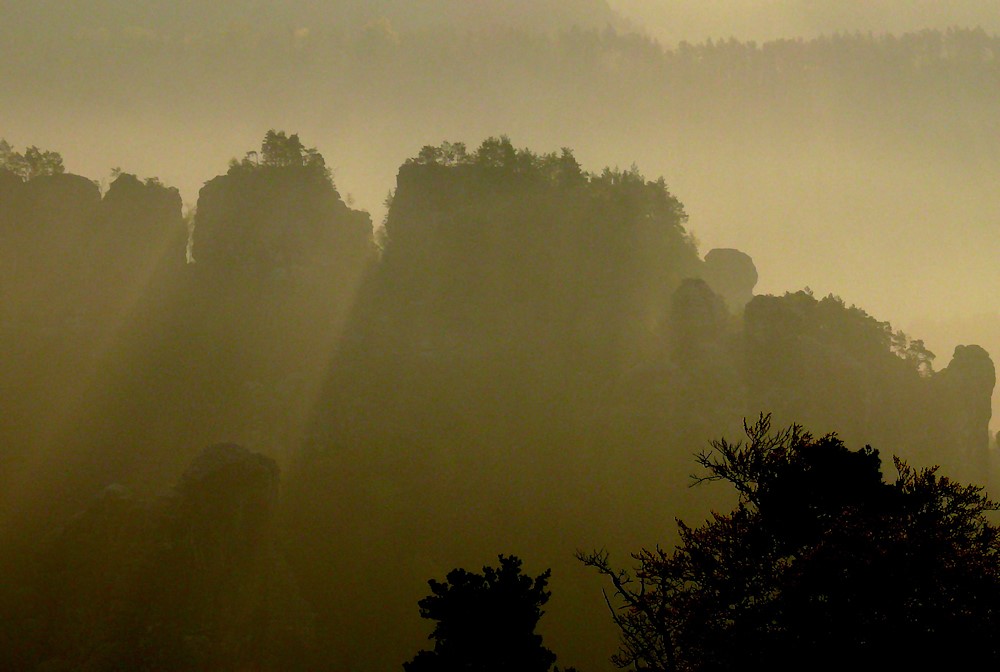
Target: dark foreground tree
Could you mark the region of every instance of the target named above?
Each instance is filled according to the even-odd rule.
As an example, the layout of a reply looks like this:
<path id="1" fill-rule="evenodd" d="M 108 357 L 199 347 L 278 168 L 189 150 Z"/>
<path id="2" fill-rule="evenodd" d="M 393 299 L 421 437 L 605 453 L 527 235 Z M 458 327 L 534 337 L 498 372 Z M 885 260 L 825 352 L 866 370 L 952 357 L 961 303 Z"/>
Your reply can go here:
<path id="1" fill-rule="evenodd" d="M 619 605 L 613 605 L 613 617 L 621 632 L 621 648 L 613 662 L 636 670 L 843 669 L 848 666 L 924 669 L 946 668 L 965 661 L 1000 664 L 1000 540 L 986 514 L 999 508 L 977 486 L 961 485 L 937 474 L 937 468 L 915 470 L 896 458 L 894 482 L 883 482 L 878 452 L 869 447 L 851 452 L 834 434 L 816 439 L 796 425 L 772 435 L 768 415 L 746 427 L 747 442 L 717 441 L 696 459 L 708 472 L 696 481 L 727 481 L 739 492 L 739 503 L 730 514 L 714 513 L 705 525 L 693 529 L 679 521 L 680 545 L 672 552 L 645 549 L 633 555 L 638 564 L 634 572 L 611 567 L 606 551 L 578 557 L 610 579 Z"/>
<path id="2" fill-rule="evenodd" d="M 457 568 L 449 572 L 444 583 L 430 579 L 431 594 L 418 602 L 421 617 L 438 621 L 430 637 L 435 642 L 433 650 L 419 652 L 413 660 L 403 665 L 407 672 L 547 672 L 556 660 L 555 654 L 543 646 L 541 636 L 534 633 L 543 612 L 541 608 L 551 596 L 546 587 L 550 572 L 546 571 L 533 579 L 521 573 L 521 561 L 518 557 L 499 555 L 499 567 L 484 567 L 482 575 Z"/>

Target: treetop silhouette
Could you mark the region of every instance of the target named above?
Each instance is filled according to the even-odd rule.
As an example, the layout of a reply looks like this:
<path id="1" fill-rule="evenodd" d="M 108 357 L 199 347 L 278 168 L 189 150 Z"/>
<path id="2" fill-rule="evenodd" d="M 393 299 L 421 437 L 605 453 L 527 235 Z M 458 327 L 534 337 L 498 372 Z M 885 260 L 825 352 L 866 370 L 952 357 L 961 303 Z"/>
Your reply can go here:
<path id="1" fill-rule="evenodd" d="M 229 171 L 231 175 L 234 171 L 273 168 L 305 168 L 316 172 L 329 180 L 331 175 L 324 158 L 316 148 L 306 148 L 297 134 L 287 135 L 285 131 L 272 130 L 267 131 L 263 139 L 260 152 L 250 150 L 241 161 L 234 159 L 230 162 Z"/>
<path id="2" fill-rule="evenodd" d="M 834 433 L 817 439 L 797 425 L 772 433 L 769 416 L 762 414 L 756 422 L 745 424 L 747 442 L 712 441 L 712 449 L 698 454 L 697 461 L 708 472 L 695 482 L 725 481 L 740 495 L 736 508 L 727 514 L 717 513 L 697 529 L 678 521 L 681 542 L 675 550 L 643 549 L 633 555 L 638 564 L 634 572 L 612 568 L 606 551 L 577 556 L 611 580 L 618 603 L 612 615 L 621 632 L 621 648 L 613 661 L 621 667 L 657 670 L 799 669 L 807 660 L 812 669 L 841 669 L 850 664 L 911 666 L 926 670 L 959 659 L 1000 662 L 1000 531 L 986 516 L 999 508 L 976 486 L 959 484 L 939 474 L 937 468 L 916 469 L 895 458 L 896 479 L 884 482 L 878 452 L 870 447 L 851 452 Z"/>
<path id="3" fill-rule="evenodd" d="M 0 170 L 7 170 L 26 181 L 39 176 L 61 174 L 65 172 L 63 159 L 58 152 L 42 150 L 35 146 L 28 146 L 23 153 L 16 152 L 12 146 L 4 139 L 0 138 Z"/>
<path id="4" fill-rule="evenodd" d="M 541 637 L 534 632 L 550 594 L 546 588 L 551 571 L 546 571 L 534 578 L 521 573 L 522 561 L 515 556 L 500 555 L 498 567 L 484 566 L 482 574 L 456 569 L 448 573 L 445 583 L 430 579 L 431 594 L 419 601 L 421 617 L 438 621 L 430 637 L 435 642 L 433 650 L 419 652 L 412 661 L 404 664 L 405 672 L 448 672 L 461 670 L 483 672 L 518 670 L 525 672 L 544 672 L 550 669 L 557 656 L 543 646 Z"/>

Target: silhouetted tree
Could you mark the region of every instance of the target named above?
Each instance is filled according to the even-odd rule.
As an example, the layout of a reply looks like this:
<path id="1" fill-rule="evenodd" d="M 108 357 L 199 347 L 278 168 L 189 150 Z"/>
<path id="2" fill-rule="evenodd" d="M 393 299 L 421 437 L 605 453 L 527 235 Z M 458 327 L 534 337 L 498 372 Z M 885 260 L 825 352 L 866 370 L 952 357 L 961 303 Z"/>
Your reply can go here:
<path id="1" fill-rule="evenodd" d="M 249 151 L 242 160 L 231 159 L 229 174 L 269 168 L 292 168 L 297 167 L 309 169 L 316 172 L 326 181 L 331 181 L 331 176 L 323 157 L 316 148 L 308 148 L 303 145 L 297 133 L 288 135 L 284 132 L 271 129 L 265 134 L 260 151 Z"/>
<path id="2" fill-rule="evenodd" d="M 412 661 L 404 664 L 405 672 L 507 672 L 511 670 L 522 672 L 546 672 L 556 660 L 555 654 L 542 645 L 542 638 L 534 632 L 542 613 L 541 608 L 551 596 L 546 587 L 550 572 L 546 571 L 535 578 L 522 574 L 520 558 L 500 555 L 498 567 L 484 567 L 482 575 L 457 568 L 449 573 L 444 583 L 430 579 L 431 594 L 418 602 L 421 617 L 438 621 L 430 637 L 435 643 L 433 651 L 420 651 Z"/>
<path id="3" fill-rule="evenodd" d="M 707 524 L 694 529 L 679 521 L 680 545 L 673 551 L 644 549 L 633 555 L 638 564 L 635 573 L 611 567 L 606 551 L 578 557 L 610 579 L 623 605 L 612 613 L 623 640 L 615 664 L 650 670 L 802 669 L 842 669 L 847 665 L 935 668 L 959 660 L 1000 661 L 1000 536 L 985 514 L 998 509 L 977 486 L 961 485 L 937 474 L 937 468 L 915 470 L 896 458 L 896 481 L 883 482 L 878 452 L 869 447 L 852 452 L 833 434 L 816 439 L 796 425 L 772 435 L 768 415 L 745 427 L 748 443 L 717 441 L 696 459 L 709 473 L 696 481 L 727 481 L 739 492 L 739 505 L 729 514 L 713 513 Z"/>
<path id="4" fill-rule="evenodd" d="M 512 168 L 517 156 L 517 152 L 508 137 L 504 135 L 498 138 L 492 137 L 485 140 L 477 151 L 474 160 L 478 165 L 499 168 Z"/>
<path id="5" fill-rule="evenodd" d="M 264 165 L 271 166 L 279 166 L 300 165 L 304 148 L 297 134 L 287 135 L 282 131 L 278 132 L 272 129 L 266 133 L 262 145 L 261 160 Z"/>
<path id="6" fill-rule="evenodd" d="M 22 153 L 15 152 L 12 146 L 5 139 L 0 139 L 0 169 L 7 169 L 25 180 L 44 175 L 54 175 L 64 173 L 63 159 L 57 152 L 40 150 L 37 146 L 30 146 Z"/>

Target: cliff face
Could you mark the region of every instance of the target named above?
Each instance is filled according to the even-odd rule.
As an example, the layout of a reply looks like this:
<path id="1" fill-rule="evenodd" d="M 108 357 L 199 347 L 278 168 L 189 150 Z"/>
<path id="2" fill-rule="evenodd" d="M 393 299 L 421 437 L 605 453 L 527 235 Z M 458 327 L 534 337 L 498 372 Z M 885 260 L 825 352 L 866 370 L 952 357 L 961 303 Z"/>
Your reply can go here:
<path id="1" fill-rule="evenodd" d="M 193 237 L 192 302 L 188 326 L 190 336 L 185 356 L 205 404 L 197 413 L 213 426 L 217 439 L 235 438 L 281 456 L 299 440 L 301 428 L 318 388 L 326 374 L 365 274 L 377 256 L 369 214 L 348 208 L 321 167 L 304 165 L 272 166 L 243 164 L 208 182 L 200 193 Z"/>
<path id="2" fill-rule="evenodd" d="M 117 287 L 122 294 L 136 287 L 142 290 L 157 280 L 152 276 L 166 266 L 175 277 L 184 266 L 187 241 L 187 228 L 183 218 L 181 197 L 177 189 L 165 187 L 154 180 L 141 181 L 132 174 L 122 173 L 112 182 L 102 200 L 95 217 L 93 237 L 87 250 L 95 275 L 92 292 L 102 286 Z"/>
<path id="3" fill-rule="evenodd" d="M 367 261 L 371 246 L 372 228 L 368 214 L 348 208 L 323 171 L 311 166 L 249 166 L 235 169 L 206 183 L 199 194 L 193 252 L 197 263 L 204 272 L 250 281 L 265 282 L 296 278 L 296 274 L 318 267 L 348 277 Z"/>
<path id="4" fill-rule="evenodd" d="M 136 303 L 136 293 L 145 290 L 154 269 L 173 261 L 175 269 L 183 265 L 184 230 L 179 193 L 156 183 L 142 184 L 132 175 L 120 175 L 102 199 L 97 185 L 83 177 L 65 174 L 40 176 L 25 182 L 8 172 L 0 185 L 0 270 L 4 328 L 29 330 L 27 341 L 42 349 L 52 346 L 89 351 L 103 345 L 112 322 L 119 327 L 126 310 Z"/>
<path id="5" fill-rule="evenodd" d="M 183 226 L 178 193 L 157 184 L 140 184 L 133 176 L 120 176 L 103 199 L 96 184 L 80 176 L 60 174 L 37 177 L 26 182 L 7 174 L 0 189 L 0 343 L 5 356 L 0 371 L 0 441 L 11 447 L 0 464 L 0 475 L 11 478 L 33 459 L 61 450 L 67 460 L 87 404 L 96 400 L 97 379 L 129 365 L 138 342 L 128 334 L 163 308 L 163 287 L 169 287 L 183 265 Z M 25 473 L 11 482 L 47 482 L 49 478 Z M 163 320 L 154 320 L 143 334 L 156 333 Z M 65 477 L 72 479 L 78 475 L 71 468 Z M 141 309 L 156 304 L 156 311 Z M 11 490 L 3 496 L 17 497 Z"/>
<path id="6" fill-rule="evenodd" d="M 94 183 L 81 176 L 66 174 L 41 176 L 25 182 L 6 172 L 0 204 L 0 224 L 4 245 L 0 253 L 6 283 L 0 290 L 9 319 L 19 321 L 57 321 L 63 318 L 69 305 L 83 298 L 81 283 L 86 267 L 85 251 L 93 233 L 93 218 L 101 200 L 100 191 Z M 46 324 L 46 328 L 55 328 L 56 324 Z"/>
<path id="7" fill-rule="evenodd" d="M 982 482 L 990 477 L 991 472 L 989 424 L 992 416 L 991 398 L 996 382 L 996 368 L 989 354 L 979 345 L 956 346 L 951 362 L 933 378 L 939 410 L 936 419 L 938 440 L 942 442 L 944 466 L 961 478 L 976 482 Z"/>
<path id="8" fill-rule="evenodd" d="M 662 320 L 671 290 L 698 265 L 696 250 L 685 233 L 683 207 L 664 187 L 629 172 L 586 177 L 571 156 L 533 157 L 502 144 L 490 149 L 498 154 L 455 162 L 409 162 L 401 168 L 386 225 L 387 247 L 377 275 L 373 307 L 399 337 L 392 350 L 411 348 L 435 352 L 437 356 L 565 350 L 615 357 L 649 347 Z"/>
<path id="9" fill-rule="evenodd" d="M 311 353 L 320 351 L 329 356 L 353 302 L 363 274 L 376 255 L 369 215 L 349 208 L 321 169 L 308 166 L 242 166 L 208 182 L 199 194 L 192 249 L 195 262 L 191 268 L 199 319 L 210 338 L 225 342 L 235 359 L 233 363 L 250 381 L 282 374 L 257 370 L 280 352 L 293 355 L 290 361 L 279 357 L 285 374 L 302 375 L 302 368 L 312 366 Z"/>

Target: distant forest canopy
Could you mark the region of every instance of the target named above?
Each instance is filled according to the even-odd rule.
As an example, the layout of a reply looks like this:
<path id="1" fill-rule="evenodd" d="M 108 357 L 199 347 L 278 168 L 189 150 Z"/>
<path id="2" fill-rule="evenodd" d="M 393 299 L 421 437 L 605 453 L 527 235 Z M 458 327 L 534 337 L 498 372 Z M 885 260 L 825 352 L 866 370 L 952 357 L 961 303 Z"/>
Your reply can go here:
<path id="1" fill-rule="evenodd" d="M 479 66 L 503 53 L 506 78 L 530 65 L 538 70 L 535 79 L 548 81 L 552 72 L 654 84 L 656 92 L 665 89 L 686 91 L 692 84 L 733 85 L 737 91 L 750 92 L 767 83 L 790 93 L 800 85 L 854 87 L 874 80 L 896 92 L 915 93 L 929 84 L 947 85 L 946 76 L 960 76 L 960 82 L 950 82 L 955 90 L 995 74 L 1000 66 L 1000 37 L 981 28 L 954 27 L 901 33 L 841 32 L 809 38 L 793 37 L 760 42 L 727 36 L 662 45 L 650 37 L 605 25 L 602 29 L 576 27 L 548 35 L 519 28 L 465 31 L 453 26 L 397 31 L 387 19 L 356 28 L 326 28 L 314 25 L 297 29 L 280 24 L 236 25 L 180 37 L 151 28 L 78 35 L 72 42 L 15 44 L 7 41 L 0 48 L 20 55 L 4 78 L 12 84 L 47 83 L 51 75 L 97 64 L 138 85 L 151 76 L 169 82 L 185 77 L 198 62 L 209 69 L 190 83 L 197 89 L 219 72 L 250 68 L 265 80 L 285 75 L 293 78 L 285 82 L 283 94 L 300 94 L 299 87 L 315 84 L 319 73 L 329 78 L 325 90 L 335 83 L 350 83 L 356 93 L 377 87 L 388 78 L 399 81 L 433 70 L 435 76 L 424 80 L 433 91 L 468 84 L 470 79 L 484 74 Z M 37 59 L 57 53 L 74 53 L 80 61 L 49 63 L 40 82 Z M 631 98 L 643 99 L 653 92 L 633 88 Z M 83 83 L 64 82 L 74 88 L 97 83 L 87 77 Z M 978 90 L 965 93 L 991 97 L 995 92 Z M 683 100 L 663 100 L 666 110 Z M 108 82 L 102 87 L 119 86 L 121 82 Z M 465 63 L 448 57 L 460 54 Z M 140 60 L 130 64 L 127 54 Z M 102 95 L 101 87 L 90 94 Z"/>
<path id="2" fill-rule="evenodd" d="M 944 5 L 928 0 L 902 2 L 853 0 L 820 1 L 798 0 L 742 0 L 724 3 L 701 0 L 674 0 L 668 3 L 639 0 L 511 0 L 469 3 L 458 0 L 377 0 L 339 0 L 335 3 L 319 3 L 303 0 L 263 5 L 252 0 L 224 0 L 208 6 L 194 3 L 170 3 L 159 0 L 99 0 L 89 3 L 86 11 L 51 0 L 37 0 L 5 8 L 11 28 L 30 23 L 49 27 L 37 36 L 63 36 L 98 31 L 143 33 L 157 31 L 177 38 L 263 25 L 293 29 L 304 27 L 356 29 L 377 21 L 388 21 L 399 32 L 444 27 L 453 30 L 478 30 L 503 26 L 542 32 L 611 26 L 645 32 L 667 43 L 710 37 L 753 39 L 829 34 L 840 31 L 906 32 L 923 28 L 943 29 L 953 25 L 980 26 L 989 31 L 1000 30 L 1000 21 L 990 0 L 955 0 Z"/>
<path id="3" fill-rule="evenodd" d="M 683 40 L 735 36 L 742 39 L 771 39 L 795 36 L 809 37 L 840 32 L 901 33 L 924 29 L 944 29 L 951 26 L 980 26 L 990 32 L 1000 31 L 1000 17 L 992 0 L 960 0 L 944 3 L 933 0 L 673 0 L 669 2 L 650 2 L 646 0 L 608 0 L 610 4 L 635 26 L 670 44 Z"/>
<path id="4" fill-rule="evenodd" d="M 997 372 L 987 351 L 970 343 L 939 360 L 919 341 L 832 295 L 820 299 L 810 291 L 754 295 L 759 273 L 751 256 L 732 247 L 700 251 L 688 229 L 686 208 L 662 180 L 649 180 L 636 168 L 587 172 L 569 148 L 543 154 L 492 136 L 472 150 L 459 141 L 426 146 L 400 165 L 378 240 L 369 214 L 351 206 L 337 189 L 325 158 L 295 134 L 271 129 L 260 144 L 202 186 L 190 238 L 177 189 L 121 172 L 103 193 L 89 178 L 62 173 L 29 177 L 0 170 L 0 381 L 0 482 L 13 484 L 0 493 L 0 575 L 23 577 L 0 586 L 0 622 L 13 623 L 0 640 L 0 660 L 82 660 L 135 652 L 134 641 L 180 657 L 212 655 L 243 639 L 223 626 L 231 615 L 190 594 L 242 605 L 235 621 L 288 634 L 259 645 L 288 651 L 311 639 L 323 645 L 306 652 L 331 668 L 358 662 L 382 670 L 413 655 L 424 635 L 410 613 L 428 577 L 508 549 L 550 559 L 553 566 L 552 643 L 572 661 L 603 661 L 614 635 L 592 627 L 606 617 L 570 553 L 595 542 L 626 549 L 662 535 L 668 518 L 702 516 L 720 501 L 690 494 L 690 455 L 713 436 L 733 434 L 760 410 L 886 450 L 967 481 L 998 483 L 988 427 Z M 163 630 L 103 628 L 107 620 L 130 615 L 93 609 L 86 593 L 59 600 L 31 558 L 52 539 L 77 549 L 78 540 L 114 528 L 118 520 L 134 521 L 142 538 L 134 546 L 81 549 L 80 566 L 139 556 L 160 569 L 191 557 L 187 548 L 156 541 L 193 538 L 222 560 L 176 595 L 152 591 Z M 225 516 L 201 525 L 191 511 L 244 505 L 213 498 L 201 475 L 221 465 L 256 504 L 236 540 L 259 534 L 267 541 L 252 555 L 214 542 L 227 538 Z M 291 580 L 271 549 L 280 547 L 302 593 L 272 612 L 301 626 L 290 631 L 256 617 L 265 604 L 224 581 L 227 552 L 241 557 L 240 574 L 259 587 Z M 148 496 L 171 486 L 192 460 L 179 494 L 151 508 L 136 504 L 116 483 Z M 53 630 L 39 629 L 32 609 L 51 604 Z M 193 609 L 195 620 L 176 622 L 171 604 Z M 213 634 L 191 638 L 190 623 Z M 276 502 L 278 467 L 287 474 Z"/>
<path id="5" fill-rule="evenodd" d="M 84 8 L 68 7 L 57 0 L 38 0 L 6 9 L 11 27 L 28 22 L 47 26 L 47 30 L 35 31 L 35 35 L 44 40 L 46 36 L 87 35 L 109 36 L 122 33 L 143 37 L 166 36 L 181 41 L 200 35 L 249 31 L 265 33 L 276 27 L 280 30 L 293 30 L 312 26 L 325 30 L 358 30 L 375 23 L 384 23 L 400 30 L 409 31 L 441 28 L 475 30 L 491 29 L 499 26 L 542 32 L 564 30 L 572 27 L 601 28 L 611 25 L 621 26 L 624 22 L 609 6 L 606 0 L 510 0 L 470 3 L 463 0 L 338 0 L 334 2 L 299 0 L 277 3 L 261 3 L 255 0 L 223 0 L 209 5 L 152 0 L 96 0 Z"/>
<path id="6" fill-rule="evenodd" d="M 157 33 L 155 28 L 79 37 L 54 43 L 3 41 L 0 54 L 9 67 L 2 78 L 12 104 L 35 100 L 51 103 L 74 100 L 98 109 L 113 102 L 157 106 L 163 99 L 195 99 L 210 93 L 217 104 L 247 100 L 248 95 L 266 108 L 296 104 L 336 104 L 343 112 L 403 99 L 422 108 L 476 89 L 488 106 L 499 112 L 514 101 L 509 97 L 530 82 L 522 102 L 545 111 L 554 100 L 573 101 L 589 110 L 616 99 L 631 102 L 630 118 L 643 119 L 654 113 L 665 122 L 695 112 L 711 116 L 746 117 L 746 103 L 773 119 L 780 112 L 794 112 L 801 118 L 792 125 L 847 112 L 852 123 L 905 130 L 908 122 L 941 125 L 960 111 L 970 132 L 995 128 L 1000 66 L 1000 37 L 980 29 L 953 28 L 901 34 L 840 33 L 808 39 L 796 38 L 759 43 L 728 38 L 663 47 L 649 37 L 613 29 L 574 29 L 549 35 L 518 29 L 462 32 L 454 27 L 398 32 L 386 21 L 355 29 L 277 28 L 273 25 L 232 27 L 184 38 Z M 952 112 L 927 113 L 946 100 Z M 264 90 L 276 98 L 260 100 Z M 490 65 L 503 62 L 503 72 Z"/>

